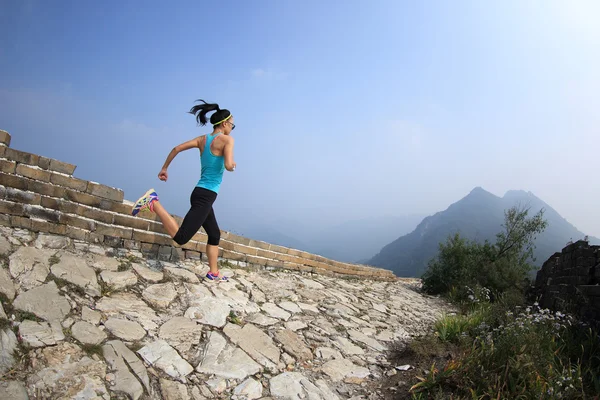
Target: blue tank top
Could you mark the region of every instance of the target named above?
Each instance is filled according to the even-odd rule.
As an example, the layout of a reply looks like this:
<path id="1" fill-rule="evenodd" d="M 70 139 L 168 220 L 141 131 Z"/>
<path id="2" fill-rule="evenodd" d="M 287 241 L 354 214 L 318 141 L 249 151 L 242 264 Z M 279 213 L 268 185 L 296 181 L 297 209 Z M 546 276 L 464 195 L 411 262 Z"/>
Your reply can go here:
<path id="1" fill-rule="evenodd" d="M 218 193 L 221 185 L 223 173 L 225 168 L 224 165 L 224 156 L 216 156 L 211 153 L 211 144 L 214 139 L 222 133 L 218 134 L 213 136 L 209 134 L 206 135 L 206 140 L 204 150 L 201 154 L 201 177 L 196 186 L 204 188 Z"/>

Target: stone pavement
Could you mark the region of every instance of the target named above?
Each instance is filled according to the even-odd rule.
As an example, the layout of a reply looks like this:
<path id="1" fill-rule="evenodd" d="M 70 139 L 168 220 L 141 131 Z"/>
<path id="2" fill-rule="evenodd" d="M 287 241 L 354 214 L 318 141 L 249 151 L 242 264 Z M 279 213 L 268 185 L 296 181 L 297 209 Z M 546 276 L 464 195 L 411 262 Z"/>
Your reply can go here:
<path id="1" fill-rule="evenodd" d="M 217 284 L 203 279 L 208 267 L 200 262 L 189 260 L 176 264 L 144 259 L 140 252 L 100 247 L 60 236 L 34 233 L 23 229 L 0 228 L 0 398 L 23 399 L 142 399 L 193 400 L 218 398 L 233 399 L 378 399 L 381 395 L 372 387 L 394 367 L 386 360 L 386 351 L 394 341 L 407 341 L 426 332 L 447 307 L 442 301 L 419 294 L 408 281 L 389 282 L 336 278 L 295 271 L 252 270 L 231 264 L 222 269 L 232 280 Z"/>

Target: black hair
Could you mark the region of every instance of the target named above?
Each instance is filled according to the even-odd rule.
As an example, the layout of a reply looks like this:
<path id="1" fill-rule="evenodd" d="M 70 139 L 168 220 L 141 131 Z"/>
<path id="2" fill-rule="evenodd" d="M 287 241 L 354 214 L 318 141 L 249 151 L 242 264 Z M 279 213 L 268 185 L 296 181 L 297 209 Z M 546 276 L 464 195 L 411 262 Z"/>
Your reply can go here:
<path id="1" fill-rule="evenodd" d="M 231 115 L 230 111 L 226 109 L 221 109 L 217 103 L 211 104 L 207 103 L 203 100 L 195 100 L 197 101 L 201 101 L 205 104 L 199 104 L 192 107 L 188 113 L 192 114 L 196 116 L 197 123 L 203 126 L 208 122 L 206 118 L 206 114 L 212 111 L 216 111 L 210 118 L 211 124 L 215 125 Z"/>

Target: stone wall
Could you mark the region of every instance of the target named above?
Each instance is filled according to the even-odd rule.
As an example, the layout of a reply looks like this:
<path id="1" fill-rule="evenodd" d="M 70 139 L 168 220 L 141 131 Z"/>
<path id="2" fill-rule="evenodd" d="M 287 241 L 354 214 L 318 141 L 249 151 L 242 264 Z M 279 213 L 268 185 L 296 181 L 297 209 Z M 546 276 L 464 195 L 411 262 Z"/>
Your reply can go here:
<path id="1" fill-rule="evenodd" d="M 177 261 L 183 258 L 201 259 L 205 251 L 206 235 L 201 229 L 188 244 L 180 246 L 171 239 L 154 213 L 142 212 L 136 217 L 131 216 L 132 201 L 124 201 L 124 192 L 119 189 L 74 177 L 75 165 L 10 148 L 11 135 L 0 129 L 0 225 L 22 228 L 34 231 L 63 235 L 79 241 L 108 245 L 112 247 L 138 250 L 148 257 L 166 261 Z M 220 258 L 234 263 L 312 272 L 328 275 L 342 275 L 365 276 L 378 279 L 396 279 L 391 271 L 371 267 L 340 262 L 305 252 L 243 237 L 221 230 Z M 174 215 L 175 219 L 181 224 L 182 218 Z"/>
<path id="2" fill-rule="evenodd" d="M 574 312 L 585 318 L 600 321 L 600 246 L 592 246 L 586 241 L 581 240 L 566 246 L 563 250 L 552 255 L 543 265 L 537 274 L 534 291 L 539 300 L 541 307 L 562 311 Z"/>

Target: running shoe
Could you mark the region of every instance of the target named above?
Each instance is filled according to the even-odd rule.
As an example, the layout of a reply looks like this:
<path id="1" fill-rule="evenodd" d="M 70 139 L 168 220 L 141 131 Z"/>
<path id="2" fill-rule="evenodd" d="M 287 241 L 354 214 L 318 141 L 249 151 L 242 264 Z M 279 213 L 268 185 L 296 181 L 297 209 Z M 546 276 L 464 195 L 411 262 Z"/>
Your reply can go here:
<path id="1" fill-rule="evenodd" d="M 157 200 L 158 200 L 158 196 L 154 189 L 149 189 L 143 196 L 139 198 L 135 204 L 132 209 L 132 215 L 135 216 L 141 211 L 145 209 L 150 209 L 148 210 L 153 211 L 152 203 Z"/>
<path id="2" fill-rule="evenodd" d="M 225 276 L 219 273 L 215 275 L 216 274 L 212 274 L 210 271 L 206 274 L 206 278 L 209 280 L 216 281 L 226 281 L 230 280 Z"/>

